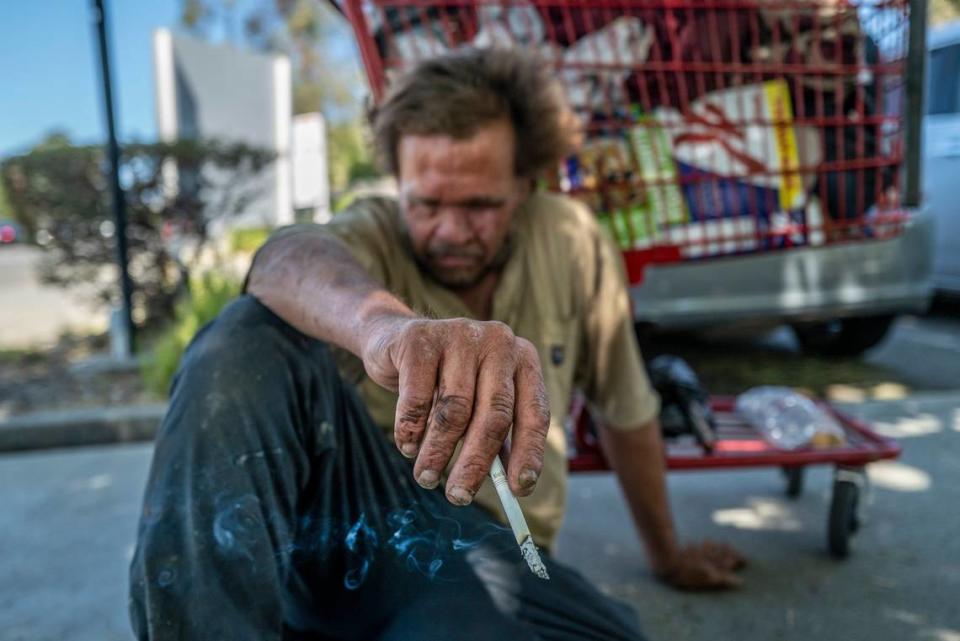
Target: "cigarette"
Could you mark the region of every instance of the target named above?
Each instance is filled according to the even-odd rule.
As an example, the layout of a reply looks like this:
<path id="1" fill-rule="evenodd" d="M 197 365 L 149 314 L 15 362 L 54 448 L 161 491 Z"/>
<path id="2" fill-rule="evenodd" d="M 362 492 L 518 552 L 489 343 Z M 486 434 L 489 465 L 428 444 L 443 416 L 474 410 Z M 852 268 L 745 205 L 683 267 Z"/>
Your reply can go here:
<path id="1" fill-rule="evenodd" d="M 520 549 L 521 555 L 533 573 L 540 578 L 548 581 L 549 575 L 545 566 L 534 543 L 519 503 L 515 495 L 510 490 L 503 465 L 498 455 L 494 460 L 490 470 L 490 474 L 499 497 L 502 506 Z"/>

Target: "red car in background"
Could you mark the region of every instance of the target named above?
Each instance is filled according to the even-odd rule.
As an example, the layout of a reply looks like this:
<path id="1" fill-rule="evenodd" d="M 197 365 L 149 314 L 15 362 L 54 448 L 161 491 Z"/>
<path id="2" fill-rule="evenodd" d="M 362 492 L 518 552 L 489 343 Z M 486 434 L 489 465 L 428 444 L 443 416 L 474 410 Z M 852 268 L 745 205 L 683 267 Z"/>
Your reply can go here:
<path id="1" fill-rule="evenodd" d="M 0 220 L 0 245 L 12 244 L 18 240 L 20 236 L 19 227 L 14 223 L 10 221 L 4 221 Z"/>

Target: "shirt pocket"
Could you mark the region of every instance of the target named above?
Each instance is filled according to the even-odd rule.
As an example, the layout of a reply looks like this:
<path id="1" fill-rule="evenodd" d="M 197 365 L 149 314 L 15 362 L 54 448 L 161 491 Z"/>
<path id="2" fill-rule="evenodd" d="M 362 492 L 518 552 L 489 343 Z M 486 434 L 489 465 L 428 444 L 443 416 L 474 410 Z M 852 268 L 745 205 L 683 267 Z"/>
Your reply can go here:
<path id="1" fill-rule="evenodd" d="M 570 316 L 545 319 L 541 324 L 541 330 L 536 343 L 540 359 L 546 389 L 549 397 L 551 412 L 556 420 L 562 421 L 568 410 L 572 395 L 575 371 L 578 355 L 578 322 L 576 318 Z"/>

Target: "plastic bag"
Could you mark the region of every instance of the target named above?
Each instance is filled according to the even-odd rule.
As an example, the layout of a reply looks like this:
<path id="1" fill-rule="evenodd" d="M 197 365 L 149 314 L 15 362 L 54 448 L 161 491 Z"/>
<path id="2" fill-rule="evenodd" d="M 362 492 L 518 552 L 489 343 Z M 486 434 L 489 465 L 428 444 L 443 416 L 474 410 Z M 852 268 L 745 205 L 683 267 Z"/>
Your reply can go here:
<path id="1" fill-rule="evenodd" d="M 477 16 L 480 27 L 473 41 L 473 45 L 480 48 L 491 47 L 535 46 L 544 41 L 547 32 L 540 14 L 532 5 L 522 3 L 508 6 L 490 5 L 482 5 L 477 8 Z"/>
<path id="2" fill-rule="evenodd" d="M 735 410 L 769 442 L 776 447 L 787 450 L 793 450 L 805 447 L 832 447 L 845 443 L 844 431 L 834 418 L 824 411 L 811 399 L 786 387 L 762 386 L 749 390 L 737 397 Z"/>
<path id="3" fill-rule="evenodd" d="M 653 30 L 636 17 L 623 16 L 569 45 L 564 53 L 564 66 L 561 76 L 567 90 L 568 99 L 575 109 L 588 112 L 607 110 L 611 104 L 621 104 L 628 100 L 624 82 L 633 70 L 639 68 L 647 61 L 654 36 Z"/>

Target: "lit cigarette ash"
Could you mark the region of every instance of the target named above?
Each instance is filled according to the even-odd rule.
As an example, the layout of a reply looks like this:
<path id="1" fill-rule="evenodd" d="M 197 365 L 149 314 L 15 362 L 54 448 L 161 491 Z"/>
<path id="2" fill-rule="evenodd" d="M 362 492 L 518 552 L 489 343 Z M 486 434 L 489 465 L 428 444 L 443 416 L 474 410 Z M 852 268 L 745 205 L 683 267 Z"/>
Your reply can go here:
<path id="1" fill-rule="evenodd" d="M 540 556 L 537 548 L 532 539 L 528 535 L 520 545 L 521 555 L 526 562 L 533 573 L 538 577 L 545 580 L 549 580 L 549 575 L 545 566 Z"/>
<path id="2" fill-rule="evenodd" d="M 502 506 L 520 549 L 521 554 L 533 573 L 542 579 L 549 579 L 549 576 L 531 536 L 529 529 L 517 498 L 510 490 L 503 465 L 498 455 L 492 463 L 490 474 Z"/>

